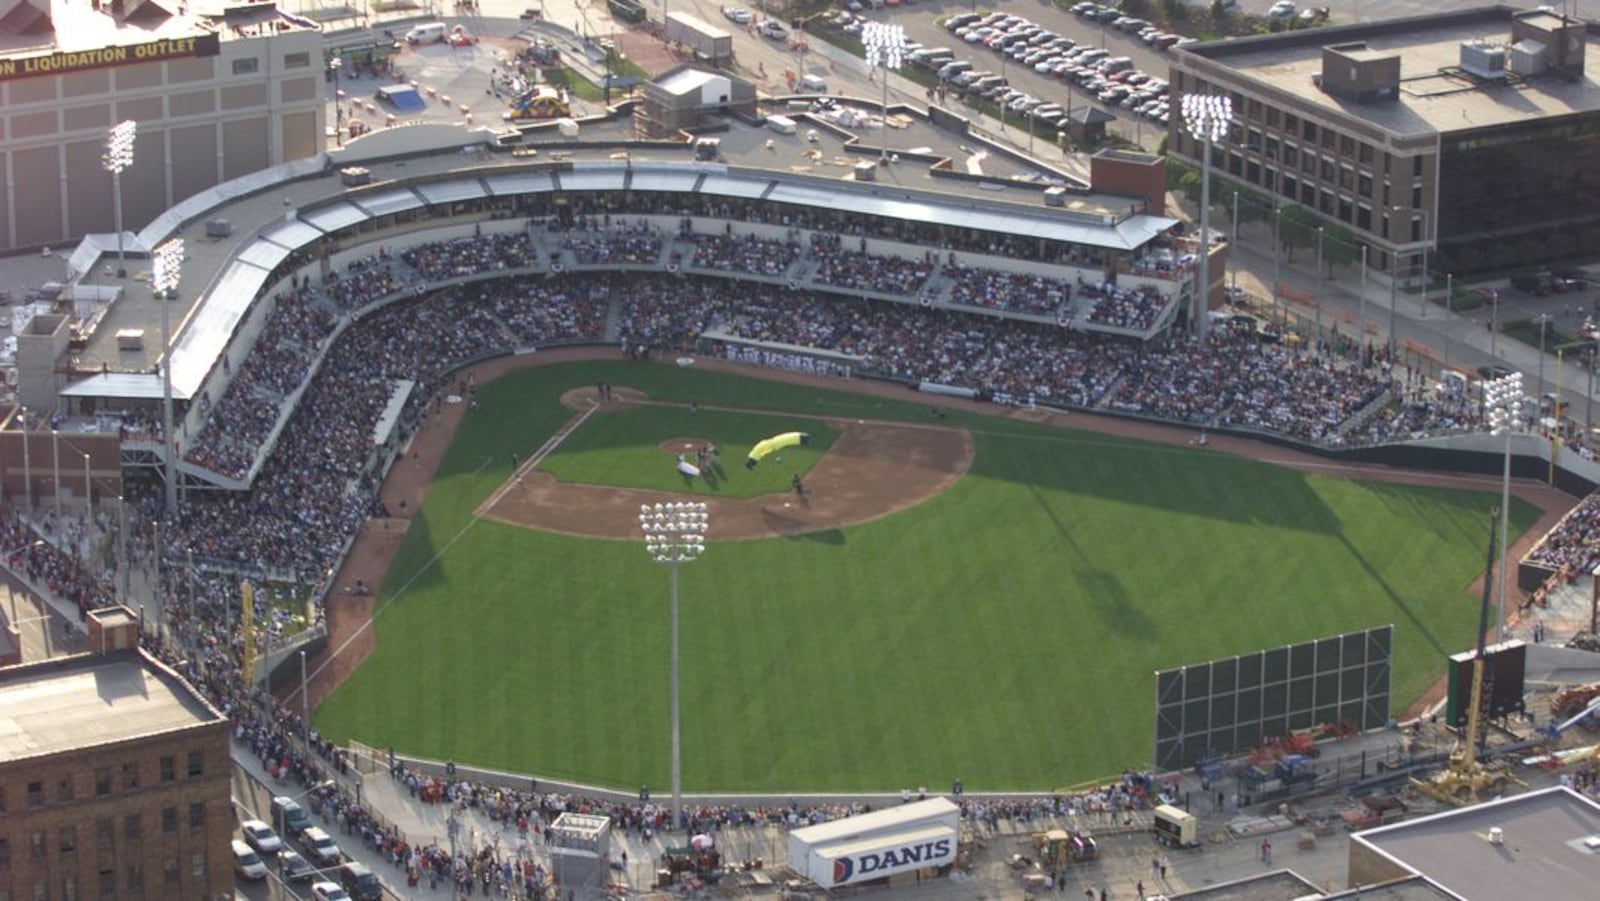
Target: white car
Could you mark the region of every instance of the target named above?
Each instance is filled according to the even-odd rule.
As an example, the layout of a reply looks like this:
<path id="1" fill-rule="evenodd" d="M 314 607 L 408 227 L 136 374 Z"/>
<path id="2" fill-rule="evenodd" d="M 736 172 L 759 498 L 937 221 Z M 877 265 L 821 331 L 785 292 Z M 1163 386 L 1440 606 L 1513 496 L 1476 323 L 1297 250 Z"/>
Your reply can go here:
<path id="1" fill-rule="evenodd" d="M 241 823 L 241 830 L 247 843 L 260 854 L 266 856 L 275 856 L 283 850 L 283 843 L 275 831 L 264 821 L 251 819 Z"/>
<path id="2" fill-rule="evenodd" d="M 1296 12 L 1296 4 L 1290 0 L 1277 0 L 1268 11 L 1267 15 L 1272 18 L 1279 19 L 1285 19 L 1293 17 Z"/>
<path id="3" fill-rule="evenodd" d="M 782 40 L 788 37 L 788 31 L 781 23 L 773 19 L 764 20 L 757 29 L 761 35 L 774 40 Z"/>
<path id="4" fill-rule="evenodd" d="M 240 877 L 252 881 L 266 879 L 268 871 L 261 858 L 254 849 L 242 841 L 234 840 L 230 843 L 236 873 Z"/>
<path id="5" fill-rule="evenodd" d="M 311 896 L 314 901 L 351 901 L 349 894 L 339 884 L 329 881 L 315 883 L 311 888 Z"/>
<path id="6" fill-rule="evenodd" d="M 749 10 L 741 7 L 734 7 L 723 10 L 725 17 L 731 21 L 741 25 L 749 24 L 752 20 L 752 15 Z"/>
<path id="7" fill-rule="evenodd" d="M 302 841 L 310 858 L 320 866 L 332 866 L 343 862 L 345 856 L 329 834 L 319 827 L 311 827 L 306 829 L 302 835 Z"/>

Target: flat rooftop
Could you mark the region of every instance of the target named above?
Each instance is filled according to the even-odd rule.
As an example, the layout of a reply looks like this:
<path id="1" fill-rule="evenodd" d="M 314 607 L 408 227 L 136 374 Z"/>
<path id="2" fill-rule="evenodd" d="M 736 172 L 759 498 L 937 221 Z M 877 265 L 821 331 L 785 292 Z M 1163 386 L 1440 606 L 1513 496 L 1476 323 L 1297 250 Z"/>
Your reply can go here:
<path id="1" fill-rule="evenodd" d="M 50 54 L 93 51 L 165 41 L 174 41 L 215 34 L 223 41 L 232 38 L 236 27 L 244 37 L 270 19 L 275 31 L 306 30 L 304 22 L 280 15 L 274 4 L 235 5 L 216 0 L 181 3 L 177 0 L 144 3 L 120 20 L 112 15 L 110 0 L 96 10 L 88 0 L 32 0 L 33 9 L 19 8 L 6 17 L 22 34 L 0 30 L 0 60 Z M 34 19 L 34 9 L 48 9 L 50 27 L 25 21 Z M 181 4 L 187 10 L 180 15 L 177 11 Z"/>
<path id="2" fill-rule="evenodd" d="M 1555 787 L 1358 833 L 1350 840 L 1370 847 L 1413 872 L 1421 874 L 1463 899 L 1574 899 L 1594 896 L 1596 885 L 1600 885 L 1600 848 L 1587 847 L 1586 840 L 1600 838 L 1600 805 L 1571 790 Z M 1492 827 L 1503 829 L 1505 843 L 1495 846 L 1486 839 Z"/>
<path id="3" fill-rule="evenodd" d="M 129 649 L 94 655 L 86 654 L 0 669 L 0 763 L 123 741 L 223 721 L 223 717 L 174 674 L 140 652 Z"/>
<path id="4" fill-rule="evenodd" d="M 1302 898 L 1320 896 L 1320 891 L 1316 885 L 1287 869 L 1281 869 L 1246 878 L 1218 884 L 1173 895 L 1174 901 L 1295 901 Z"/>
<path id="5" fill-rule="evenodd" d="M 1272 89 L 1404 137 L 1483 128 L 1600 109 L 1600 44 L 1588 37 L 1584 77 L 1574 82 L 1552 74 L 1490 85 L 1459 71 L 1461 43 L 1478 40 L 1509 46 L 1514 15 L 1524 11 L 1505 6 L 1493 6 L 1440 14 L 1371 22 L 1192 45 L 1182 51 L 1212 61 Z M 1361 104 L 1328 94 L 1312 82 L 1321 71 L 1323 46 L 1364 41 L 1368 47 L 1365 58 L 1400 55 L 1399 99 Z M 1558 28 L 1559 16 L 1547 14 L 1533 17 L 1536 24 Z"/>
<path id="6" fill-rule="evenodd" d="M 282 221 L 286 211 L 318 206 L 344 192 L 330 181 L 332 170 L 355 164 L 369 169 L 374 185 L 469 171 L 484 174 L 549 162 L 618 164 L 624 156 L 633 164 L 694 162 L 693 142 L 636 142 L 634 123 L 625 115 L 602 121 L 584 121 L 575 141 L 559 137 L 552 126 L 527 136 L 525 145 L 539 151 L 533 158 L 504 153 L 474 155 L 467 164 L 454 148 L 469 140 L 467 131 L 454 125 L 428 124 L 381 130 L 326 155 L 331 171 L 310 160 L 247 176 L 251 192 L 225 198 L 226 185 L 205 193 L 211 205 L 181 232 L 188 239 L 178 299 L 166 302 L 175 339 L 182 336 L 202 299 L 217 286 L 217 280 L 265 224 Z M 856 189 L 889 196 L 900 187 L 939 201 L 992 210 L 1013 207 L 1021 217 L 1064 221 L 1069 214 L 1122 221 L 1129 217 L 1134 198 L 1084 192 L 1084 183 L 1065 172 L 917 115 L 897 114 L 891 106 L 890 150 L 899 159 L 875 169 L 876 182 Z M 883 132 L 844 115 L 816 113 L 832 122 L 826 126 L 806 120 L 804 110 L 775 103 L 761 106 L 763 115 L 782 113 L 798 119 L 796 135 L 786 135 L 728 116 L 727 129 L 708 136 L 719 139 L 720 163 L 740 170 L 770 172 L 773 178 L 803 177 L 853 182 L 856 164 L 877 159 L 877 153 L 847 152 L 846 143 L 880 148 Z M 126 280 L 107 274 L 115 260 L 102 255 L 82 282 L 122 287 L 122 297 L 106 311 L 77 360 L 82 370 L 151 374 L 162 349 L 160 322 L 162 304 L 149 291 L 147 258 L 129 258 Z M 388 150 L 406 144 L 411 128 L 451 135 L 457 143 L 447 152 Z M 230 237 L 206 237 L 202 220 L 224 218 L 235 226 Z M 1068 185 L 1064 206 L 1050 209 L 1042 201 L 1045 187 Z M 1144 216 L 1130 234 L 1169 228 L 1174 220 Z M 144 331 L 142 348 L 120 347 L 116 332 L 127 329 Z M 159 219 L 140 235 L 153 241 L 172 222 Z M 295 179 L 282 173 L 297 166 L 310 177 Z M 863 114 L 878 114 L 875 103 L 854 107 Z M 967 177 L 938 174 L 946 168 Z M 174 369 L 184 368 L 180 350 Z M 175 387 L 175 396 L 186 397 L 186 390 Z"/>

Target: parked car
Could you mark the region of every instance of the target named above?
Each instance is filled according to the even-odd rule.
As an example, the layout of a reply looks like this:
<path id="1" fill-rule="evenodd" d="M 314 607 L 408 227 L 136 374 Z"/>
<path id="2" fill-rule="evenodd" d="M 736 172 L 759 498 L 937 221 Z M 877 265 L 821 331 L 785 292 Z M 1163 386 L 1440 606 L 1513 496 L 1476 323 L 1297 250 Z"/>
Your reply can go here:
<path id="1" fill-rule="evenodd" d="M 289 848 L 285 848 L 277 855 L 282 877 L 286 880 L 292 882 L 308 881 L 316 875 L 316 871 L 312 864 L 297 852 Z"/>
<path id="2" fill-rule="evenodd" d="M 783 40 L 787 38 L 788 34 L 788 29 L 775 19 L 766 19 L 758 27 L 758 32 L 763 36 L 775 40 Z"/>
<path id="3" fill-rule="evenodd" d="M 258 880 L 265 879 L 268 874 L 267 868 L 258 853 L 245 842 L 233 839 L 231 846 L 235 872 L 239 877 L 249 880 Z"/>
<path id="4" fill-rule="evenodd" d="M 737 24 L 744 25 L 749 24 L 752 20 L 752 15 L 749 10 L 741 7 L 730 7 L 723 10 L 724 16 L 729 20 Z"/>
<path id="5" fill-rule="evenodd" d="M 333 866 L 343 862 L 345 856 L 329 834 L 319 827 L 310 827 L 302 834 L 302 842 L 310 859 L 314 861 L 320 866 Z"/>
<path id="6" fill-rule="evenodd" d="M 276 855 L 283 850 L 283 842 L 270 825 L 263 821 L 253 819 L 241 822 L 241 829 L 246 843 L 260 854 L 268 856 Z"/>
<path id="7" fill-rule="evenodd" d="M 1278 0 L 1268 10 L 1267 15 L 1272 18 L 1281 20 L 1292 18 L 1296 12 L 1296 4 L 1290 0 Z"/>
<path id="8" fill-rule="evenodd" d="M 346 890 L 336 883 L 329 881 L 315 883 L 311 888 L 311 896 L 314 901 L 351 901 L 350 897 Z"/>

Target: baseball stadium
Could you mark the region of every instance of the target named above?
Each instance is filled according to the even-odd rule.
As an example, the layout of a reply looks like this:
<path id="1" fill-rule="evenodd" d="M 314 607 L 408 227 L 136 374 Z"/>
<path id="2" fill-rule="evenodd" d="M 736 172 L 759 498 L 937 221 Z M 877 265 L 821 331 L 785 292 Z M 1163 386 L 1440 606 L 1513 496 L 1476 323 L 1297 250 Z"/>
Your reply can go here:
<path id="1" fill-rule="evenodd" d="M 121 501 L 125 556 L 156 574 L 165 600 L 161 639 L 230 697 L 265 684 L 331 743 L 628 793 L 669 785 L 668 741 L 681 703 L 682 785 L 689 795 L 891 792 L 909 784 L 1034 793 L 1151 765 L 1156 671 L 1393 626 L 1381 686 L 1329 688 L 1292 714 L 1263 702 L 1180 755 L 1246 750 L 1264 736 L 1399 716 L 1435 691 L 1448 656 L 1472 645 L 1490 527 L 1499 504 L 1501 451 L 1476 400 L 1415 393 L 1405 359 L 1352 338 L 1309 343 L 1222 310 L 1222 244 L 1212 250 L 1211 285 L 1199 283 L 1198 244 L 1164 208 L 1161 168 L 1139 153 L 1102 153 L 1087 181 L 991 142 L 957 118 L 902 111 L 891 159 L 834 104 L 766 107 L 723 84 L 728 103 L 690 111 L 653 92 L 596 120 L 507 130 L 420 125 L 378 131 L 335 151 L 226 183 L 170 209 L 139 232 L 113 304 L 83 327 L 46 299 L 19 335 L 19 400 L 3 431 L 7 493 L 19 508 Z M 1511 440 L 1514 563 L 1596 482 L 1595 465 L 1521 434 Z M 102 239 L 80 246 L 68 291 L 85 295 L 114 252 Z M 114 578 L 88 578 L 75 590 L 84 609 L 119 595 Z"/>

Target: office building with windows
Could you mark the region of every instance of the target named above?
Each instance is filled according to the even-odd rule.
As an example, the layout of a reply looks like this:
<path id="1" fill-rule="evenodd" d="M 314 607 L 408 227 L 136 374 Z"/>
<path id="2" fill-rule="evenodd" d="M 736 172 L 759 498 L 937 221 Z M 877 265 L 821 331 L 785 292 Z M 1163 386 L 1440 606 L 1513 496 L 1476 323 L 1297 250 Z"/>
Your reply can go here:
<path id="1" fill-rule="evenodd" d="M 1176 53 L 1171 75 L 1174 93 L 1218 93 L 1232 97 L 1236 116 L 1228 136 L 1213 146 L 1213 174 L 1287 203 L 1299 203 L 1369 247 L 1369 267 L 1415 284 L 1423 271 L 1461 276 L 1558 261 L 1600 244 L 1600 93 L 1591 88 L 1600 77 L 1600 57 L 1592 68 L 1585 53 L 1591 37 L 1584 23 L 1548 10 L 1523 11 L 1503 5 L 1193 45 Z M 1198 165 L 1200 146 L 1176 122 L 1169 142 L 1174 156 Z"/>
<path id="2" fill-rule="evenodd" d="M 325 116 L 322 38 L 315 22 L 279 9 L 275 4 L 212 0 L 0 0 L 0 251 L 44 246 L 114 229 L 113 179 L 101 163 L 109 127 L 127 119 L 139 123 L 132 163 L 121 178 L 124 228 L 132 233 L 172 206 L 217 184 L 282 162 L 315 155 L 322 149 Z"/>
<path id="3" fill-rule="evenodd" d="M 111 608 L 90 614 L 90 645 L 96 652 L 0 669 L 0 899 L 143 898 L 206 901 L 232 891 L 229 736 L 226 719 L 171 670 L 137 648 L 138 618 L 127 608 Z"/>

